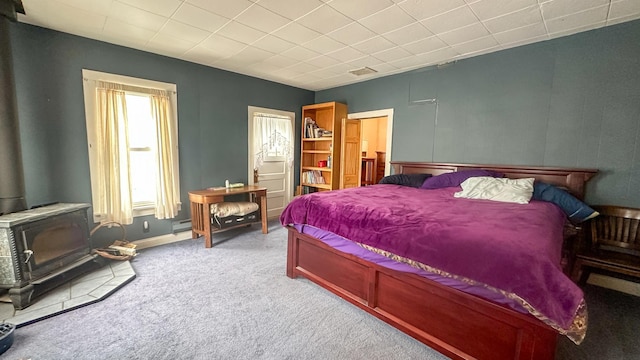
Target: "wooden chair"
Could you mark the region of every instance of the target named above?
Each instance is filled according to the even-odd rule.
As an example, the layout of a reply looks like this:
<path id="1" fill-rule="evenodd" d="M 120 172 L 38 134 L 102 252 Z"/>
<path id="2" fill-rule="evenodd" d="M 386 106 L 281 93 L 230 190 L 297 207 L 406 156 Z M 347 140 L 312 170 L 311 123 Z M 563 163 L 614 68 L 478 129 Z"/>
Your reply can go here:
<path id="1" fill-rule="evenodd" d="M 587 221 L 586 226 L 586 235 L 591 242 L 577 252 L 572 271 L 572 280 L 577 283 L 584 284 L 591 270 L 597 269 L 605 272 L 610 275 L 617 274 L 627 278 L 631 277 L 640 279 L 640 209 L 611 206 L 593 206 L 601 215 Z"/>

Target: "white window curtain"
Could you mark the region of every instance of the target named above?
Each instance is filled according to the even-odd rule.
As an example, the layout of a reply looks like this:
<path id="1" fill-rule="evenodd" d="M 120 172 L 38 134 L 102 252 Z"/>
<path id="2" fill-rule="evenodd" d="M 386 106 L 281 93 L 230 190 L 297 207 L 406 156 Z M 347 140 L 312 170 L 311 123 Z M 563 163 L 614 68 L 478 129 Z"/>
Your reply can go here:
<path id="1" fill-rule="evenodd" d="M 92 176 L 92 197 L 94 208 L 94 221 L 102 223 L 109 222 L 117 222 L 123 224 L 133 223 L 134 207 L 132 199 L 132 188 L 130 163 L 128 123 L 125 96 L 127 91 L 148 94 L 150 99 L 152 116 L 156 126 L 155 132 L 157 141 L 153 149 L 157 166 L 157 173 L 148 175 L 156 178 L 156 198 L 154 204 L 154 213 L 156 218 L 161 219 L 173 218 L 177 215 L 181 205 L 180 199 L 177 122 L 173 118 L 171 95 L 168 91 L 133 86 L 96 80 L 96 125 L 93 138 L 97 139 L 95 152 L 97 156 L 97 176 Z"/>
<path id="2" fill-rule="evenodd" d="M 94 180 L 97 184 L 92 184 L 92 190 L 94 219 L 100 223 L 111 222 L 116 222 L 130 225 L 133 221 L 133 214 L 131 181 L 129 173 L 129 152 L 127 115 L 125 93 L 120 85 L 104 82 L 97 82 L 96 99 L 96 113 L 97 125 L 95 129 L 96 133 L 97 175 Z"/>
<path id="3" fill-rule="evenodd" d="M 151 96 L 151 101 L 152 115 L 155 121 L 158 148 L 156 153 L 158 165 L 156 188 L 155 217 L 159 219 L 173 218 L 178 215 L 180 208 L 180 195 L 178 163 L 178 152 L 177 131 L 174 120 L 172 121 L 171 101 L 167 92 L 163 91 L 156 91 Z"/>
<path id="4" fill-rule="evenodd" d="M 291 119 L 288 117 L 284 117 L 270 114 L 254 113 L 253 130 L 254 168 L 257 170 L 272 153 L 272 149 L 278 149 L 278 156 L 284 156 L 286 162 L 288 167 L 293 166 L 293 158 L 294 149 L 293 144 L 289 139 L 294 139 Z"/>

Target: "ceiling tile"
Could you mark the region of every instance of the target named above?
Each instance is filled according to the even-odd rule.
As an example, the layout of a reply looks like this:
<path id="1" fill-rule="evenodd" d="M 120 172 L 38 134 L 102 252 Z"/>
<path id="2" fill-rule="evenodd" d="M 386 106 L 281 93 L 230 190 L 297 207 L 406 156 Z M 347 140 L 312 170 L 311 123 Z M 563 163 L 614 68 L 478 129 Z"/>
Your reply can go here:
<path id="1" fill-rule="evenodd" d="M 429 1 L 420 0 L 408 0 L 398 4 L 405 12 L 417 20 L 423 20 L 449 11 L 466 5 L 464 1 L 460 0 Z"/>
<path id="2" fill-rule="evenodd" d="M 136 39 L 145 43 L 151 39 L 157 33 L 151 30 L 126 23 L 118 19 L 109 17 L 105 23 L 103 31 L 106 34 L 116 36 L 123 36 L 130 37 Z"/>
<path id="3" fill-rule="evenodd" d="M 393 6 L 393 2 L 389 0 L 333 0 L 328 5 L 345 15 L 355 20 L 359 20 L 391 6 Z"/>
<path id="4" fill-rule="evenodd" d="M 173 20 L 169 20 L 162 29 L 161 29 L 159 33 L 165 33 L 169 35 L 174 38 L 180 39 L 194 43 L 199 43 L 211 34 L 210 32 L 201 29 Z"/>
<path id="5" fill-rule="evenodd" d="M 335 51 L 344 47 L 345 45 L 329 37 L 325 36 L 321 36 L 316 38 L 309 42 L 303 44 L 303 46 L 309 49 L 319 53 L 327 53 Z"/>
<path id="6" fill-rule="evenodd" d="M 156 31 L 160 30 L 167 21 L 168 18 L 120 2 L 114 1 L 108 13 L 110 18 L 115 18 L 121 20 L 126 23 L 132 25 Z"/>
<path id="7" fill-rule="evenodd" d="M 429 53 L 419 55 L 418 57 L 422 59 L 426 64 L 440 64 L 455 61 L 460 55 L 454 49 L 450 47 L 439 49 Z"/>
<path id="8" fill-rule="evenodd" d="M 327 5 L 323 5 L 310 13 L 302 17 L 295 22 L 321 33 L 327 33 L 345 26 L 353 21 L 344 15 L 343 15 L 336 10 Z"/>
<path id="9" fill-rule="evenodd" d="M 486 28 L 492 33 L 497 33 L 533 24 L 542 24 L 542 18 L 539 7 L 536 5 L 514 12 L 487 20 L 483 22 Z"/>
<path id="10" fill-rule="evenodd" d="M 189 60 L 197 63 L 209 65 L 213 64 L 215 61 L 221 59 L 220 55 L 211 50 L 211 49 L 198 45 L 188 50 L 184 55 L 184 57 Z"/>
<path id="11" fill-rule="evenodd" d="M 400 47 L 396 47 L 373 54 L 374 57 L 381 60 L 385 62 L 392 62 L 399 59 L 405 58 L 412 55 L 411 53 L 404 49 Z"/>
<path id="12" fill-rule="evenodd" d="M 356 22 L 352 22 L 346 26 L 329 33 L 327 35 L 335 40 L 345 44 L 345 45 L 359 42 L 376 36 L 376 33 L 368 29 L 362 25 Z"/>
<path id="13" fill-rule="evenodd" d="M 479 22 L 479 21 L 473 12 L 467 7 L 461 7 L 439 15 L 422 21 L 421 22 L 427 29 L 434 33 L 440 33 L 449 31 Z"/>
<path id="14" fill-rule="evenodd" d="M 339 61 L 333 58 L 329 57 L 325 55 L 321 55 L 307 60 L 305 61 L 320 68 L 328 67 L 333 66 L 339 63 Z"/>
<path id="15" fill-rule="evenodd" d="M 538 7 L 538 0 L 482 0 L 469 4 L 469 6 L 480 20 L 485 20 L 500 16 L 501 16 L 533 6 Z"/>
<path id="16" fill-rule="evenodd" d="M 20 14 L 20 19 L 35 25 L 39 25 L 65 32 L 74 33 L 80 29 L 84 29 L 88 32 L 95 33 L 100 33 L 105 23 L 107 16 L 88 11 L 72 6 L 66 4 L 53 1 L 41 1 L 35 6 L 31 7 L 29 3 L 25 4 L 26 17 Z M 57 16 L 50 16 L 55 13 Z"/>
<path id="17" fill-rule="evenodd" d="M 611 3 L 611 7 L 609 15 L 609 19 L 613 19 L 618 18 L 627 17 L 631 15 L 638 14 L 640 15 L 640 1 L 636 0 L 626 0 L 622 1 L 616 1 Z"/>
<path id="18" fill-rule="evenodd" d="M 608 5 L 610 0 L 582 0 L 578 1 L 549 1 L 540 4 L 543 16 L 547 20 L 562 17 L 583 11 L 584 10 L 604 5 Z"/>
<path id="19" fill-rule="evenodd" d="M 320 0 L 299 0 L 293 1 L 271 0 L 260 0 L 258 5 L 263 7 L 275 13 L 292 20 L 295 20 L 309 13 L 324 4 Z"/>
<path id="20" fill-rule="evenodd" d="M 192 26 L 211 32 L 215 32 L 228 22 L 231 20 L 224 17 L 207 11 L 187 3 L 184 3 L 173 16 L 172 19 L 173 19 Z"/>
<path id="21" fill-rule="evenodd" d="M 262 7 L 255 5 L 250 7 L 245 11 L 236 17 L 234 20 L 250 27 L 269 33 L 283 26 L 289 22 L 289 20 Z"/>
<path id="22" fill-rule="evenodd" d="M 308 49 L 301 46 L 297 46 L 281 53 L 284 56 L 294 59 L 298 60 L 303 61 L 316 57 L 321 54 L 317 52 Z"/>
<path id="23" fill-rule="evenodd" d="M 509 44 L 515 42 L 546 35 L 546 29 L 543 23 L 534 24 L 518 28 L 511 30 L 493 34 L 493 37 L 501 44 Z"/>
<path id="24" fill-rule="evenodd" d="M 287 69 L 295 71 L 302 73 L 312 72 L 319 69 L 318 67 L 312 64 L 305 62 L 300 62 L 298 63 L 293 65 L 289 67 L 287 67 Z"/>
<path id="25" fill-rule="evenodd" d="M 536 42 L 548 40 L 549 36 L 545 34 L 545 35 L 540 36 L 522 40 L 518 40 L 510 43 L 502 44 L 501 45 L 502 49 L 506 49 L 514 47 L 521 46 L 529 44 Z"/>
<path id="26" fill-rule="evenodd" d="M 291 22 L 271 34 L 281 38 L 294 43 L 299 44 L 308 42 L 317 37 L 321 36 L 321 34 L 315 31 L 305 27 L 295 22 Z"/>
<path id="27" fill-rule="evenodd" d="M 277 66 L 280 68 L 284 68 L 292 65 L 298 62 L 298 61 L 292 58 L 284 56 L 278 54 L 278 55 L 273 56 L 264 60 L 263 62 L 269 64 Z"/>
<path id="28" fill-rule="evenodd" d="M 383 34 L 384 37 L 397 45 L 403 45 L 409 43 L 414 42 L 418 40 L 433 36 L 433 33 L 426 29 L 422 24 L 418 23 L 412 23 L 412 24 Z"/>
<path id="29" fill-rule="evenodd" d="M 350 61 L 345 64 L 347 64 L 353 69 L 361 68 L 364 67 L 368 67 L 373 68 L 380 64 L 384 63 L 383 61 L 372 56 L 368 55 L 361 58 Z"/>
<path id="30" fill-rule="evenodd" d="M 258 62 L 264 61 L 266 59 L 271 57 L 276 54 L 264 50 L 252 47 L 247 47 L 242 50 L 234 55 L 230 57 L 230 59 L 239 63 L 244 64 L 252 64 Z"/>
<path id="31" fill-rule="evenodd" d="M 231 1 L 227 0 L 186 0 L 186 2 L 224 17 L 232 19 L 244 11 L 249 7 L 253 5 L 253 3 L 249 1 L 245 0 L 235 0 Z"/>
<path id="32" fill-rule="evenodd" d="M 146 44 L 145 49 L 150 51 L 157 52 L 170 56 L 177 56 L 181 55 L 196 45 L 196 43 L 184 40 L 170 35 L 166 33 L 158 33 Z"/>
<path id="33" fill-rule="evenodd" d="M 388 40 L 381 36 L 379 36 L 366 40 L 362 42 L 351 45 L 354 48 L 365 53 L 373 53 L 382 51 L 397 46 L 397 45 Z"/>
<path id="34" fill-rule="evenodd" d="M 549 34 L 564 32 L 568 30 L 579 28 L 584 28 L 589 26 L 589 24 L 594 24 L 606 21 L 606 17 L 608 12 L 608 5 L 595 8 L 565 16 L 560 17 L 546 21 L 546 23 Z"/>
<path id="35" fill-rule="evenodd" d="M 358 50 L 348 46 L 338 50 L 330 53 L 324 54 L 343 62 L 348 62 L 362 57 L 366 55 Z"/>
<path id="36" fill-rule="evenodd" d="M 252 65 L 251 68 L 256 71 L 262 73 L 268 73 L 273 72 L 282 68 L 282 67 L 267 63 L 263 61 L 264 62 L 259 62 Z"/>
<path id="37" fill-rule="evenodd" d="M 58 0 L 59 2 L 67 4 L 71 6 L 91 12 L 102 14 L 108 14 L 111 7 L 114 2 L 113 0 Z"/>
<path id="38" fill-rule="evenodd" d="M 235 21 L 230 21 L 216 33 L 224 36 L 243 43 L 248 44 L 252 43 L 262 37 L 266 35 L 266 33 L 249 27 L 243 24 L 239 23 Z"/>
<path id="39" fill-rule="evenodd" d="M 449 46 L 436 36 L 431 36 L 431 37 L 416 41 L 412 43 L 406 44 L 401 47 L 407 50 L 413 54 L 420 54 L 430 52 L 447 46 Z"/>
<path id="40" fill-rule="evenodd" d="M 474 23 L 474 24 L 448 32 L 444 33 L 438 34 L 438 37 L 450 45 L 457 44 L 473 40 L 479 38 L 483 37 L 489 34 L 485 27 L 480 23 Z"/>
<path id="41" fill-rule="evenodd" d="M 491 36 L 486 36 L 484 37 L 460 44 L 452 45 L 452 47 L 455 51 L 464 56 L 465 55 L 478 52 L 483 51 L 487 49 L 494 48 L 498 46 L 498 44 L 495 39 Z"/>
<path id="42" fill-rule="evenodd" d="M 200 45 L 208 48 L 212 50 L 221 57 L 225 57 L 232 56 L 246 47 L 246 44 L 233 40 L 217 34 L 214 34 L 202 41 Z"/>
<path id="43" fill-rule="evenodd" d="M 250 44 L 253 46 L 259 48 L 263 50 L 279 53 L 289 49 L 297 45 L 272 35 L 268 35 Z"/>
<path id="44" fill-rule="evenodd" d="M 388 64 L 402 70 L 406 71 L 408 70 L 426 66 L 429 65 L 424 59 L 419 57 L 412 56 L 393 61 Z"/>
<path id="45" fill-rule="evenodd" d="M 130 5 L 137 8 L 156 14 L 166 17 L 170 17 L 178 8 L 182 4 L 182 0 L 117 0 Z"/>
<path id="46" fill-rule="evenodd" d="M 360 23 L 369 29 L 379 34 L 383 34 L 408 25 L 415 22 L 415 19 L 406 14 L 402 9 L 397 6 L 392 6 L 363 19 L 359 21 Z"/>

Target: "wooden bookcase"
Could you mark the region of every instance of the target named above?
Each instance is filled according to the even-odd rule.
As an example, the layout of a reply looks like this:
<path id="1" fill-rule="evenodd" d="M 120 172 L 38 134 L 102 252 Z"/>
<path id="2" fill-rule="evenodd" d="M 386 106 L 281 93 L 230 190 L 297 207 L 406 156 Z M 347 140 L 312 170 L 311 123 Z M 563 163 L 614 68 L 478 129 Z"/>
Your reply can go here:
<path id="1" fill-rule="evenodd" d="M 319 103 L 302 107 L 301 161 L 300 192 L 305 193 L 304 189 L 320 191 L 338 189 L 340 185 L 340 165 L 342 120 L 347 118 L 347 105 L 336 102 Z M 317 128 L 330 133 L 309 132 L 307 119 L 311 119 Z"/>

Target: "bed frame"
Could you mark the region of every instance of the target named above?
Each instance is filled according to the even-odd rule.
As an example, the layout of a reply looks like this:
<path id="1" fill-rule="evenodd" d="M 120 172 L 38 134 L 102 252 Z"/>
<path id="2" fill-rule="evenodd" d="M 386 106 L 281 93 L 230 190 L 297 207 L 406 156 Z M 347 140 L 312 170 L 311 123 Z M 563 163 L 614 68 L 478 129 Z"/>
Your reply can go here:
<path id="1" fill-rule="evenodd" d="M 532 316 L 519 313 L 508 308 L 421 277 L 417 275 L 392 270 L 339 251 L 308 235 L 300 233 L 292 227 L 288 227 L 287 276 L 291 278 L 303 276 L 443 354 L 454 359 L 554 359 L 558 333 L 553 329 Z M 469 169 L 483 169 L 499 171 L 511 178 L 533 177 L 541 181 L 563 187 L 579 198 L 583 197 L 586 182 L 598 172 L 594 169 L 581 169 L 500 165 L 484 165 L 437 163 L 391 162 L 395 174 L 427 173 L 435 175 Z"/>

